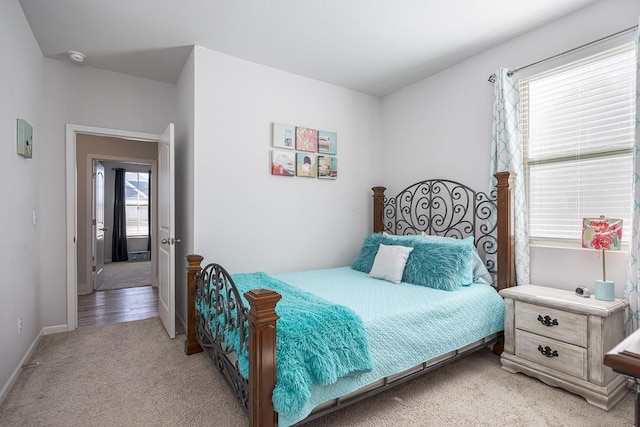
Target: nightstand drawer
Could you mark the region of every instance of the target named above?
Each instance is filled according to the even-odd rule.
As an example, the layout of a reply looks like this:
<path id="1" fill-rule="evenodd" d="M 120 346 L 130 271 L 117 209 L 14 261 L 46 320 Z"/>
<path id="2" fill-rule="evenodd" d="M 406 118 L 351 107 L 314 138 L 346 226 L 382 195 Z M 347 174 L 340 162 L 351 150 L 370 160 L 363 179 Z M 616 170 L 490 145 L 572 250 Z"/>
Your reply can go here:
<path id="1" fill-rule="evenodd" d="M 564 342 L 577 345 L 583 347 L 587 347 L 587 316 L 538 305 L 517 301 L 515 305 L 515 316 L 516 328 Z"/>
<path id="2" fill-rule="evenodd" d="M 516 329 L 515 338 L 515 355 L 522 358 L 581 379 L 587 380 L 587 349 L 530 333 Z"/>

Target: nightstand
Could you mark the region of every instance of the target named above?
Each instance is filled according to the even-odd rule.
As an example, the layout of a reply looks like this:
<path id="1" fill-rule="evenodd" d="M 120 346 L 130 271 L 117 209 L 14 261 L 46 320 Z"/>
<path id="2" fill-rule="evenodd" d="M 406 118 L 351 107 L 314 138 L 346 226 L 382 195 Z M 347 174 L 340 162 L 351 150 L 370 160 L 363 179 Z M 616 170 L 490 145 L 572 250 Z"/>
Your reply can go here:
<path id="1" fill-rule="evenodd" d="M 513 373 L 520 372 L 539 379 L 549 385 L 563 388 L 583 397 L 591 404 L 606 410 L 613 408 L 626 392 L 627 379 L 603 364 L 604 354 L 623 339 L 624 311 L 627 305 L 623 300 L 605 301 L 577 296 L 575 292 L 533 285 L 525 285 L 500 290 L 505 301 L 504 350 L 501 356 L 502 368 Z"/>

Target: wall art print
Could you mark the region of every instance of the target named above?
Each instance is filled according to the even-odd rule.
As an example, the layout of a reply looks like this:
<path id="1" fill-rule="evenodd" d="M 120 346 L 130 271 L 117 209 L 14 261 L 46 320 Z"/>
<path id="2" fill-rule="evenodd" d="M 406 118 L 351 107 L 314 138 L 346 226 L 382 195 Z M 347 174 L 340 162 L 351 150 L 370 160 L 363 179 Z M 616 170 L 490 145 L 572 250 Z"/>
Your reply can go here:
<path id="1" fill-rule="evenodd" d="M 295 153 L 290 151 L 272 150 L 271 173 L 272 175 L 283 176 L 295 176 Z"/>
<path id="2" fill-rule="evenodd" d="M 337 161 L 337 157 L 331 156 L 325 156 L 319 155 L 317 160 L 318 166 L 318 178 L 323 179 L 337 179 L 338 173 Z"/>
<path id="3" fill-rule="evenodd" d="M 318 133 L 318 152 L 320 153 L 336 155 L 337 153 L 337 133 L 319 130 Z"/>
<path id="4" fill-rule="evenodd" d="M 317 157 L 315 154 L 307 153 L 296 153 L 296 176 L 305 177 L 316 178 L 318 170 L 317 167 Z"/>
<path id="5" fill-rule="evenodd" d="M 272 123 L 272 147 L 278 148 L 293 149 L 295 141 L 295 126 L 279 123 Z"/>
<path id="6" fill-rule="evenodd" d="M 296 150 L 310 152 L 317 152 L 318 142 L 318 133 L 316 129 L 312 129 L 303 127 L 296 127 L 296 137 L 295 146 Z"/>
<path id="7" fill-rule="evenodd" d="M 32 158 L 33 144 L 33 128 L 29 123 L 22 119 L 17 119 L 17 154 L 23 157 L 28 158 Z"/>

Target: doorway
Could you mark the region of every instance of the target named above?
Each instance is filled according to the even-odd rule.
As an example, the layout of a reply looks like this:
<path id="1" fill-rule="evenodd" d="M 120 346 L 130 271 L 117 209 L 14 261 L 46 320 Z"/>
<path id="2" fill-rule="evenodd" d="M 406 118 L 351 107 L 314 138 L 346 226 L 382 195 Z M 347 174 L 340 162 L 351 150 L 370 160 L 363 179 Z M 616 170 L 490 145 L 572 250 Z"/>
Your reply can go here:
<path id="1" fill-rule="evenodd" d="M 152 248 L 151 236 L 152 214 L 155 210 L 153 192 L 156 187 L 153 183 L 152 164 L 139 161 L 117 161 L 93 158 L 92 217 L 90 219 L 92 226 L 92 268 L 91 272 L 92 292 L 153 285 L 151 260 Z"/>
<path id="2" fill-rule="evenodd" d="M 124 318 L 117 313 L 143 311 L 147 317 L 157 314 L 157 285 L 157 258 L 150 249 L 149 236 L 132 238 L 131 249 L 139 254 L 143 252 L 148 254 L 136 269 L 136 274 L 145 271 L 144 278 L 135 279 L 122 268 L 105 269 L 101 262 L 96 262 L 96 257 L 101 255 L 106 265 L 111 263 L 111 233 L 113 213 L 114 169 L 120 167 L 136 172 L 141 171 L 151 176 L 151 200 L 147 228 L 152 229 L 150 237 L 154 241 L 153 231 L 156 226 L 157 211 L 153 201 L 157 194 L 154 182 L 157 170 L 158 136 L 112 130 L 74 126 L 76 131 L 67 135 L 67 172 L 72 157 L 75 175 L 73 193 L 66 192 L 74 197 L 74 219 L 73 223 L 75 248 L 70 259 L 68 245 L 68 289 L 67 293 L 68 309 L 68 331 L 78 327 L 80 316 L 102 324 L 117 321 L 135 320 L 130 317 Z M 105 187 L 100 197 L 110 201 L 104 209 L 103 215 L 96 215 L 95 208 L 96 191 L 94 187 L 96 174 L 93 167 L 97 165 L 102 166 L 102 177 Z M 97 231 L 103 231 L 102 241 L 104 248 L 96 252 Z M 115 281 L 121 281 L 106 292 L 95 292 Z M 132 289 L 143 280 L 147 288 Z M 125 283 L 117 278 L 127 276 L 130 281 Z M 73 270 L 70 278 L 70 266 Z M 111 272 L 115 277 L 108 277 Z M 142 306 L 133 307 L 134 303 Z"/>
<path id="3" fill-rule="evenodd" d="M 154 250 L 151 254 L 153 282 L 158 284 L 158 307 L 159 317 L 170 338 L 175 338 L 175 245 L 181 241 L 175 235 L 175 180 L 174 145 L 174 125 L 170 122 L 162 134 L 153 134 L 70 124 L 66 125 L 66 221 L 67 321 L 66 329 L 71 331 L 77 328 L 78 296 L 82 288 L 86 291 L 90 284 L 88 278 L 92 277 L 90 269 L 91 264 L 91 252 L 87 250 L 91 245 L 91 225 L 86 222 L 87 215 L 78 215 L 78 211 L 83 205 L 86 210 L 91 208 L 91 202 L 79 203 L 79 197 L 86 194 L 86 187 L 82 192 L 80 186 L 87 186 L 80 169 L 91 167 L 92 156 L 77 152 L 77 139 L 84 137 L 104 137 L 122 140 L 125 148 L 123 157 L 114 156 L 113 160 L 125 161 L 135 155 L 134 144 L 148 147 L 152 143 L 156 144 L 157 162 L 146 157 L 152 165 L 152 176 L 155 176 L 157 200 L 155 212 L 152 212 L 152 242 Z M 103 157 L 107 154 L 98 151 L 91 151 Z M 79 268 L 78 264 L 83 261 L 85 268 Z M 102 144 L 98 144 L 95 150 L 103 148 Z"/>
<path id="4" fill-rule="evenodd" d="M 91 226 L 92 239 L 91 252 L 91 287 L 78 287 L 90 293 L 78 294 L 78 327 L 90 326 L 144 319 L 158 316 L 158 290 L 153 281 L 151 254 L 151 213 L 155 212 L 154 203 L 152 164 L 132 158 L 125 160 L 110 160 L 102 155 L 98 158 L 91 154 L 92 160 L 91 188 L 92 198 L 90 214 L 87 220 Z M 110 151 L 107 147 L 117 141 L 101 138 L 101 149 L 117 154 L 118 148 L 116 144 Z M 77 137 L 77 154 L 85 149 L 85 136 Z M 155 143 L 153 149 L 146 154 L 150 157 L 156 154 L 157 148 Z M 79 270 L 82 263 L 79 259 Z"/>

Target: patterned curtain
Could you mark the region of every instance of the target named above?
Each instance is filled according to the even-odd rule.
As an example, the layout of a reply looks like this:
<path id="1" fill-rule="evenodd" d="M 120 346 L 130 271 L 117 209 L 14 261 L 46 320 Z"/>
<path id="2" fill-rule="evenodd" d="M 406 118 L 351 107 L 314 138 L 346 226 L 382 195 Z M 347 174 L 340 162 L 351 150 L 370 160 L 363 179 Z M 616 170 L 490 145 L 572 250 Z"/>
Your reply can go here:
<path id="1" fill-rule="evenodd" d="M 522 135 L 520 126 L 519 109 L 519 83 L 516 75 L 508 75 L 508 69 L 500 68 L 495 74 L 491 144 L 491 180 L 490 187 L 492 191 L 496 189 L 496 181 L 492 174 L 507 170 L 516 174 L 514 181 L 514 204 L 513 209 L 514 215 L 516 285 L 530 284 L 530 263 L 528 233 L 528 221 L 524 183 Z"/>
<path id="2" fill-rule="evenodd" d="M 640 265 L 638 261 L 640 254 L 640 240 L 639 236 L 640 228 L 640 110 L 638 107 L 638 99 L 640 99 L 640 36 L 638 28 L 636 31 L 636 59 L 637 63 L 636 74 L 636 118 L 634 168 L 633 193 L 634 197 L 632 223 L 632 238 L 629 249 L 628 263 L 624 294 L 626 300 L 629 304 L 625 326 L 625 335 L 629 335 L 639 327 L 640 305 L 640 291 L 638 288 L 640 281 Z"/>

